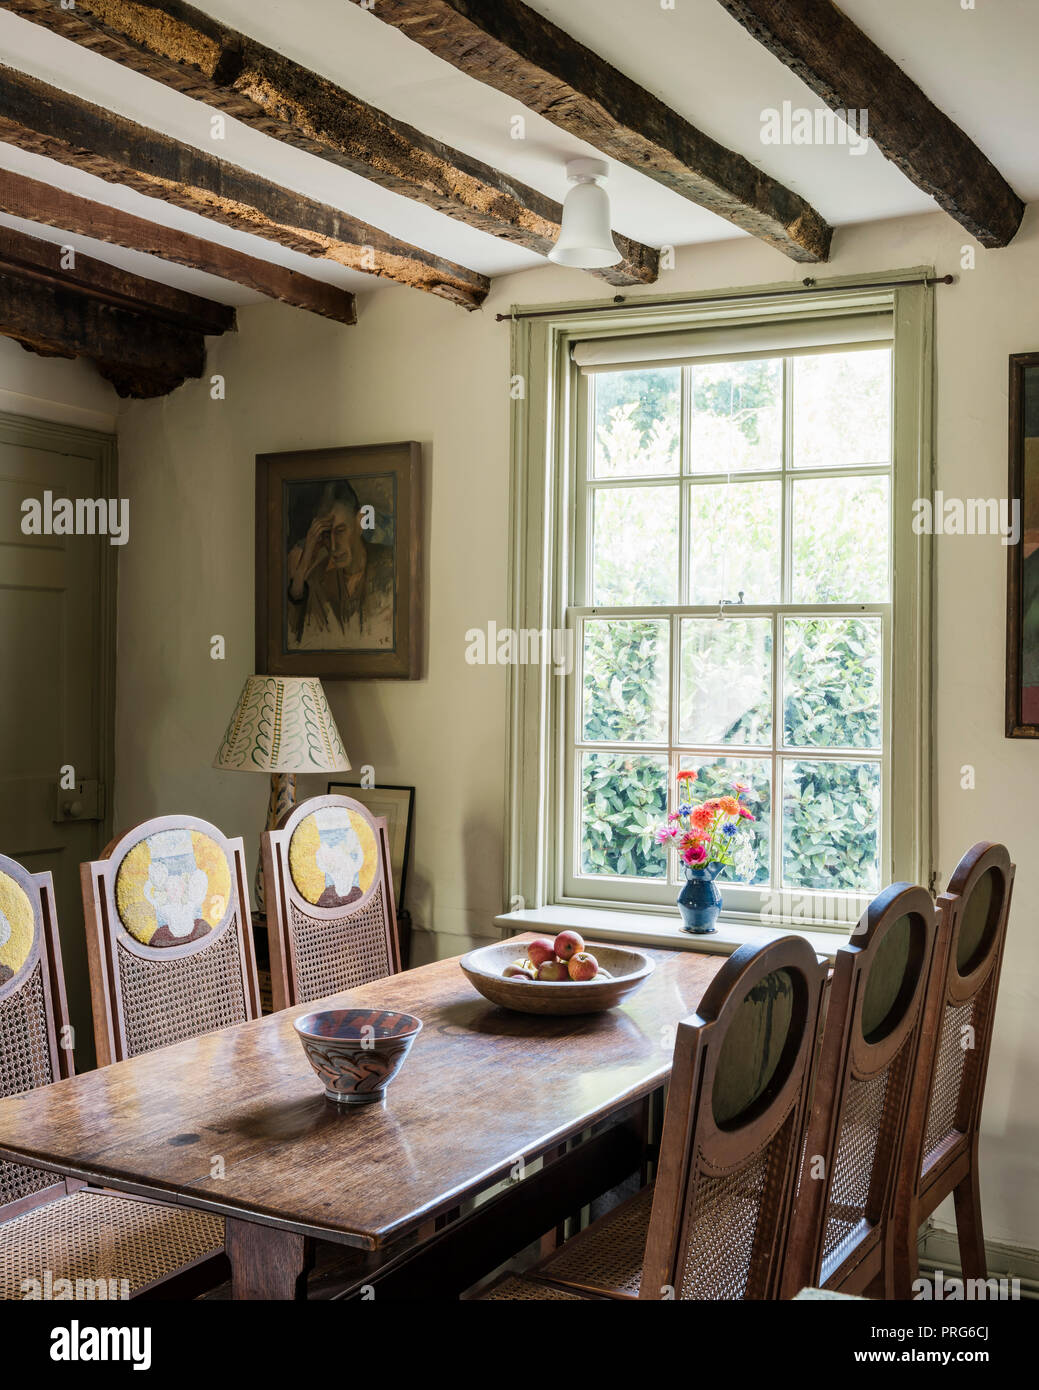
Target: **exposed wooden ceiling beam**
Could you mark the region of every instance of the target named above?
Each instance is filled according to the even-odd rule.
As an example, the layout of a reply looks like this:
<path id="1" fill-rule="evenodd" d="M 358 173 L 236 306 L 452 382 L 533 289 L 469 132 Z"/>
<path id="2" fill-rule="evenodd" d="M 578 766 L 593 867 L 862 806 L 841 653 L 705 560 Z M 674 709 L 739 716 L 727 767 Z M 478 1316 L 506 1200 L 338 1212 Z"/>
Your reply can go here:
<path id="1" fill-rule="evenodd" d="M 0 0 L 0 7 L 52 29 L 75 42 L 221 110 L 275 138 L 316 155 L 467 224 L 545 256 L 558 237 L 562 206 L 547 196 L 385 114 L 325 78 L 178 0 L 77 0 L 73 8 L 63 8 L 60 0 Z M 655 281 L 660 254 L 654 249 L 617 234 L 622 263 L 593 273 L 618 287 Z"/>
<path id="2" fill-rule="evenodd" d="M 761 171 L 741 155 L 720 145 L 653 95 L 519 0 L 376 0 L 375 7 L 353 0 L 459 70 L 508 95 L 614 160 L 636 169 L 804 263 L 827 260 L 832 230 L 805 200 Z"/>
<path id="3" fill-rule="evenodd" d="M 868 134 L 879 150 L 985 247 L 1003 247 L 1011 241 L 1021 223 L 1025 206 L 1001 174 L 959 126 L 935 105 L 905 72 L 829 0 L 718 0 L 726 10 L 800 78 L 830 109 L 866 111 Z"/>
<path id="4" fill-rule="evenodd" d="M 325 259 L 441 296 L 470 310 L 479 307 L 490 289 L 487 277 L 404 242 L 317 201 L 110 112 L 10 68 L 0 67 L 0 139 L 244 231 L 279 243 L 304 254 Z"/>
<path id="5" fill-rule="evenodd" d="M 201 334 L 222 334 L 235 328 L 236 316 L 234 308 L 142 277 L 83 254 L 77 250 L 0 225 L 0 266 L 56 286 L 74 287 L 93 298 L 138 312 L 143 312 Z"/>
<path id="6" fill-rule="evenodd" d="M 166 394 L 187 379 L 201 377 L 205 363 L 204 335 L 228 331 L 235 327 L 234 309 L 154 282 L 77 253 L 71 262 L 61 246 L 0 226 L 0 333 L 45 356 L 89 357 L 121 396 L 147 398 Z"/>
<path id="7" fill-rule="evenodd" d="M 242 285 L 267 296 L 345 324 L 356 324 L 356 298 L 349 291 L 191 234 L 150 221 L 10 171 L 0 170 L 0 212 L 190 267 Z"/>

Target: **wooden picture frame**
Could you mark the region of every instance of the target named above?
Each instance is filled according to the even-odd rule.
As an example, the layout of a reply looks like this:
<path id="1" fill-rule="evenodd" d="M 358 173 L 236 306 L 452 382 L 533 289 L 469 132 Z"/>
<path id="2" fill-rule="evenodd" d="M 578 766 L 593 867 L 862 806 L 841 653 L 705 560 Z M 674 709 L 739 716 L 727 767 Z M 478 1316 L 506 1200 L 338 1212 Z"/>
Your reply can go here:
<path id="1" fill-rule="evenodd" d="M 410 852 L 415 800 L 415 786 L 384 785 L 368 788 L 356 783 L 329 781 L 326 792 L 347 795 L 360 802 L 376 818 L 386 818 L 391 870 L 397 914 L 403 913 L 407 871 Z"/>
<path id="2" fill-rule="evenodd" d="M 423 606 L 421 448 L 416 442 L 257 455 L 256 464 L 256 667 L 257 673 L 361 679 L 419 679 Z"/>
<path id="3" fill-rule="evenodd" d="M 1008 502 L 1020 504 L 1020 536 L 1008 549 L 1006 668 L 1006 738 L 1039 738 L 1039 352 L 1012 355 L 1009 360 L 1009 465 Z"/>

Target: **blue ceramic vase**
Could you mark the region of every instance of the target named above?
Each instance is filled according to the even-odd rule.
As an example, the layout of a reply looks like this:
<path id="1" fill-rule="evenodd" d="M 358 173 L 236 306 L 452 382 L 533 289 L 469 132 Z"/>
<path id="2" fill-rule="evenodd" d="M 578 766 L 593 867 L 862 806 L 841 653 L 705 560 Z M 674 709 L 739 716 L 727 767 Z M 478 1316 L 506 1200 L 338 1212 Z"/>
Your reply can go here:
<path id="1" fill-rule="evenodd" d="M 722 907 L 722 897 L 714 881 L 723 866 L 720 862 L 712 862 L 700 867 L 685 866 L 687 881 L 676 900 L 683 919 L 683 930 L 693 934 L 705 934 L 717 931 L 716 922 Z"/>

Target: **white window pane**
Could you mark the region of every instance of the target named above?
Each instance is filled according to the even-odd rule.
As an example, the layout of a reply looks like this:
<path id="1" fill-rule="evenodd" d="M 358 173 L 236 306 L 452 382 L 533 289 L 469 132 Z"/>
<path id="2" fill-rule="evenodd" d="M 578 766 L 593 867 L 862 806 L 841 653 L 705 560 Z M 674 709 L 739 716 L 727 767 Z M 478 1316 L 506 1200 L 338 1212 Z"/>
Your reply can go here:
<path id="1" fill-rule="evenodd" d="M 783 887 L 822 891 L 876 892 L 879 887 L 880 764 L 876 762 L 786 761 L 783 771 Z"/>
<path id="2" fill-rule="evenodd" d="M 798 479 L 793 483 L 792 600 L 796 603 L 882 603 L 889 598 L 889 486 L 887 476 Z"/>
<path id="3" fill-rule="evenodd" d="M 665 618 L 609 621 L 587 620 L 584 624 L 583 711 L 583 738 L 590 742 L 636 741 L 647 742 L 667 742 L 667 721 L 670 624 Z"/>
<path id="4" fill-rule="evenodd" d="M 764 481 L 698 485 L 692 488 L 690 526 L 690 601 L 692 605 L 713 604 L 725 600 L 736 601 L 741 590 L 748 605 L 778 602 L 780 596 L 782 483 L 777 479 Z"/>
<path id="5" fill-rule="evenodd" d="M 655 839 L 654 832 L 666 819 L 667 783 L 667 756 L 586 752 L 581 758 L 581 824 L 580 869 L 581 874 L 664 879 L 667 871 L 667 855 Z"/>
<path id="6" fill-rule="evenodd" d="M 789 618 L 784 621 L 784 741 L 790 747 L 803 747 L 880 750 L 882 737 L 881 700 L 881 619 Z"/>
<path id="7" fill-rule="evenodd" d="M 597 374 L 592 377 L 595 405 L 594 474 L 599 477 L 678 473 L 680 457 L 681 368 L 668 368 Z"/>
<path id="8" fill-rule="evenodd" d="M 771 360 L 706 364 L 692 368 L 692 422 L 691 455 L 693 472 L 718 473 L 781 468 L 782 464 L 782 360 Z"/>
<path id="9" fill-rule="evenodd" d="M 680 739 L 681 743 L 755 746 L 766 745 L 771 741 L 772 623 L 768 617 L 735 618 L 697 618 L 681 620 L 681 668 Z"/>
<path id="10" fill-rule="evenodd" d="M 733 783 L 742 783 L 750 788 L 743 799 L 755 820 L 743 823 L 740 839 L 746 838 L 746 862 L 740 849 L 734 855 L 735 865 L 724 867 L 718 875 L 719 881 L 754 885 L 769 883 L 771 875 L 771 810 L 772 796 L 770 760 L 761 758 L 722 757 L 712 759 L 703 755 L 684 755 L 680 760 L 680 769 L 697 771 L 697 780 L 687 787 L 690 802 L 694 803 L 724 795 L 733 795 Z"/>
<path id="11" fill-rule="evenodd" d="M 678 557 L 679 495 L 677 486 L 597 488 L 594 503 L 593 544 L 593 605 L 632 606 L 675 604 L 678 600 Z"/>
<path id="12" fill-rule="evenodd" d="M 891 462 L 891 349 L 886 349 L 803 356 L 793 360 L 793 434 L 795 467 L 835 467 Z"/>

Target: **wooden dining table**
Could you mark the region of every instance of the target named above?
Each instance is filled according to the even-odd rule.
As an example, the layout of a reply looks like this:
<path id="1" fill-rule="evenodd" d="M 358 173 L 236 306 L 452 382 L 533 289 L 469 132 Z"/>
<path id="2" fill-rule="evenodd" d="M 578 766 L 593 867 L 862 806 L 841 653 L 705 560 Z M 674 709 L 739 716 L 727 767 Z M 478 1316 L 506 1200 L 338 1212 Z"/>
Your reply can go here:
<path id="1" fill-rule="evenodd" d="M 334 1242 L 353 1269 L 355 1286 L 384 1279 L 404 1289 L 444 1285 L 446 1268 L 461 1289 L 639 1166 L 639 1106 L 665 1083 L 671 1067 L 675 1025 L 695 1009 L 726 956 L 679 949 L 647 951 L 656 967 L 639 991 L 617 1008 L 595 1015 L 556 1017 L 507 1012 L 483 999 L 460 971 L 457 957 L 428 964 L 330 998 L 197 1037 L 0 1101 L 0 1155 L 99 1186 L 223 1215 L 234 1298 L 303 1297 L 317 1242 Z M 353 1006 L 411 1012 L 424 1022 L 406 1063 L 380 1103 L 346 1108 L 326 1099 L 292 1026 L 292 1018 L 316 1008 Z"/>

